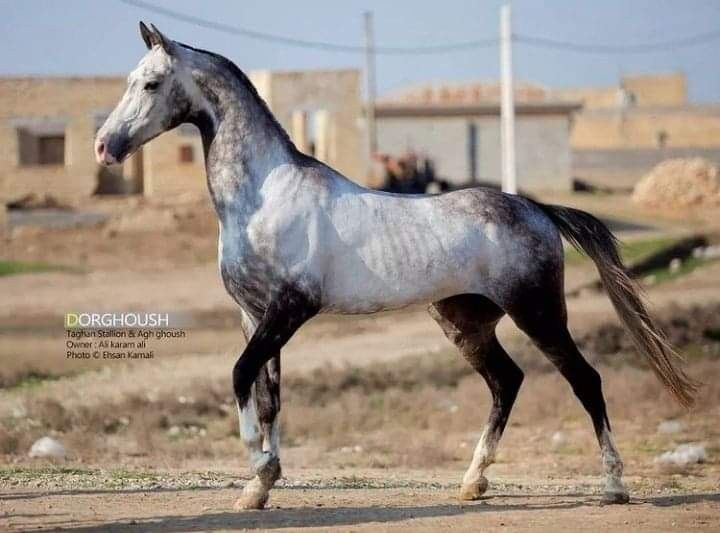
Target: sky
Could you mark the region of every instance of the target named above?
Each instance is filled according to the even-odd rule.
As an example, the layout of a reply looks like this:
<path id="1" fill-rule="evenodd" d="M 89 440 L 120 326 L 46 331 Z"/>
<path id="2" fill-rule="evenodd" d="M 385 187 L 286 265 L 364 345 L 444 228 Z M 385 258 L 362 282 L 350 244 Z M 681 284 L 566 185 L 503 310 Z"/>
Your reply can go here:
<path id="1" fill-rule="evenodd" d="M 297 48 L 218 32 L 123 4 L 120 0 L 0 0 L 2 46 L 0 50 L 0 75 L 72 75 L 127 74 L 145 51 L 137 29 L 138 20 L 155 23 L 168 37 L 228 56 L 242 69 L 284 69 L 363 68 L 364 55 Z M 145 0 L 153 4 L 214 21 L 294 38 L 362 45 L 364 37 L 363 12 L 373 11 L 377 46 L 418 46 L 498 37 L 499 1 L 489 0 L 310 0 L 298 1 L 185 0 Z M 513 0 L 513 33 L 587 44 L 611 44 L 628 45 L 673 40 L 720 29 L 720 0 Z M 720 102 L 720 39 L 694 47 L 643 54 L 601 55 L 535 48 L 517 42 L 513 47 L 515 78 L 555 87 L 616 85 L 622 74 L 680 71 L 686 73 L 692 102 Z M 377 57 L 377 84 L 379 94 L 416 82 L 498 79 L 499 67 L 497 47 L 438 55 Z"/>

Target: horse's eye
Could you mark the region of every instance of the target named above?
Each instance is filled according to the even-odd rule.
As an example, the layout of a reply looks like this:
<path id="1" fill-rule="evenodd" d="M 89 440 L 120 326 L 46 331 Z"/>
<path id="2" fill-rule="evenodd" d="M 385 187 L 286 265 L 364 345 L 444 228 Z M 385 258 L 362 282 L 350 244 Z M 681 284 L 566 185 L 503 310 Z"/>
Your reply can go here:
<path id="1" fill-rule="evenodd" d="M 158 89 L 160 83 L 157 81 L 150 81 L 145 84 L 144 89 L 147 91 L 154 91 Z"/>

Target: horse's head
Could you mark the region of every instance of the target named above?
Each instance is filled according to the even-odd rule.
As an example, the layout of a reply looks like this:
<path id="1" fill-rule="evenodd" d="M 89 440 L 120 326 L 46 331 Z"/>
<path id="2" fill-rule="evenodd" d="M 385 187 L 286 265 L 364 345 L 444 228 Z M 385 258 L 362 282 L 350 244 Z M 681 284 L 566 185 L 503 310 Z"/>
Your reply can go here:
<path id="1" fill-rule="evenodd" d="M 108 165 L 121 162 L 145 143 L 164 132 L 176 127 L 187 119 L 192 107 L 191 94 L 196 88 L 189 69 L 181 60 L 184 51 L 181 46 L 165 37 L 151 23 L 150 28 L 140 21 L 140 32 L 148 51 L 128 77 L 127 88 L 122 98 L 96 135 L 95 148 L 96 159 L 99 164 Z"/>

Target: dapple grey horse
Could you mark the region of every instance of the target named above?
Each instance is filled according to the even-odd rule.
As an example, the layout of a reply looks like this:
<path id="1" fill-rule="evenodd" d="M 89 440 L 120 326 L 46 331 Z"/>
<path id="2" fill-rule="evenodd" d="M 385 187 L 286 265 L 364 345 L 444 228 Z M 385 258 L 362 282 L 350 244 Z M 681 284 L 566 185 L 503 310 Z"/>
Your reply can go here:
<path id="1" fill-rule="evenodd" d="M 507 313 L 562 373 L 589 414 L 599 442 L 606 478 L 604 501 L 626 503 L 629 496 L 621 481 L 623 466 L 612 437 L 599 374 L 585 361 L 568 332 L 563 286 L 563 252 L 561 234 L 595 261 L 606 289 L 629 334 L 656 374 L 682 404 L 690 405 L 696 385 L 675 363 L 675 354 L 648 313 L 621 262 L 613 235 L 599 220 L 584 211 L 541 203 L 479 187 L 435 196 L 389 194 L 363 188 L 321 162 L 298 151 L 243 72 L 225 57 L 176 42 L 141 23 L 141 35 L 149 50 L 130 75 L 124 96 L 97 134 L 95 149 L 99 164 L 119 163 L 143 144 L 184 122 L 197 125 L 203 140 L 208 187 L 219 221 L 219 264 L 224 286 L 240 307 L 247 344 L 231 373 L 239 411 L 241 436 L 248 448 L 256 476 L 245 487 L 236 508 L 262 508 L 281 473 L 279 458 L 280 350 L 300 326 L 319 313 L 362 314 L 425 302 L 446 335 L 489 385 L 493 400 L 488 422 L 462 483 L 460 498 L 477 500 L 488 488 L 484 472 L 490 466 L 524 375 L 499 343 L 494 328 Z"/>

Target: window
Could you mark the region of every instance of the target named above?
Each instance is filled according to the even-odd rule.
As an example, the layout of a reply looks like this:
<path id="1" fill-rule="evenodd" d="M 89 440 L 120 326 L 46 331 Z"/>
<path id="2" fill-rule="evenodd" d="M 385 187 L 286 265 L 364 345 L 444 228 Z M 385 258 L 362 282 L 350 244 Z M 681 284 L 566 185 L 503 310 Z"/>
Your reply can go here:
<path id="1" fill-rule="evenodd" d="M 65 161 L 65 137 L 64 133 L 46 132 L 40 132 L 27 128 L 21 128 L 17 130 L 18 136 L 19 159 L 19 164 L 24 166 L 39 165 L 64 165 Z"/>
<path id="2" fill-rule="evenodd" d="M 182 163 L 190 163 L 194 162 L 194 151 L 193 146 L 189 144 L 179 146 L 179 161 Z"/>
<path id="3" fill-rule="evenodd" d="M 61 135 L 55 136 L 42 136 L 37 138 L 38 148 L 38 159 L 37 163 L 43 165 L 64 165 L 65 141 L 65 137 Z"/>

